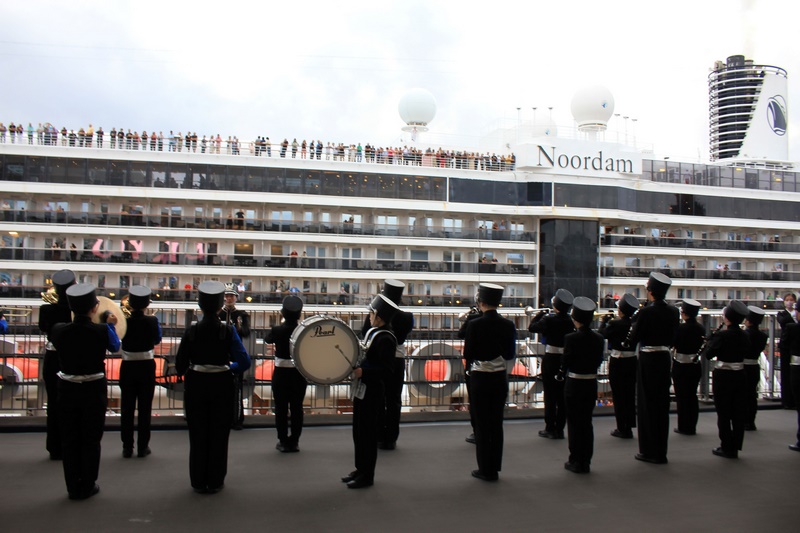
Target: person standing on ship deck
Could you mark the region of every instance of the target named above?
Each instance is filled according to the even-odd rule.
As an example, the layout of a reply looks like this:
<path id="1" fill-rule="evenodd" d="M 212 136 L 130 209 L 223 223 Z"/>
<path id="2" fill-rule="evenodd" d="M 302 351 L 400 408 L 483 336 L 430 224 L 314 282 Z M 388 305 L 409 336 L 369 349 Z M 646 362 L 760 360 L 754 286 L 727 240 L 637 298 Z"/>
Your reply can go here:
<path id="1" fill-rule="evenodd" d="M 673 356 L 672 377 L 677 410 L 677 426 L 673 432 L 684 435 L 695 435 L 699 414 L 699 403 L 697 395 L 697 390 L 701 376 L 701 366 L 699 362 L 699 352 L 703 345 L 705 338 L 705 328 L 696 321 L 701 306 L 700 302 L 690 299 L 684 299 L 680 310 L 683 323 L 679 325 L 676 336 Z"/>
<path id="2" fill-rule="evenodd" d="M 637 360 L 635 351 L 623 349 L 622 344 L 626 339 L 631 326 L 631 319 L 639 308 L 639 300 L 630 293 L 625 293 L 617 302 L 617 319 L 610 319 L 609 315 L 604 316 L 598 332 L 607 339 L 610 353 L 609 364 L 609 381 L 612 393 L 616 423 L 616 427 L 610 434 L 615 437 L 625 439 L 633 439 L 632 429 L 636 427 L 636 384 Z"/>

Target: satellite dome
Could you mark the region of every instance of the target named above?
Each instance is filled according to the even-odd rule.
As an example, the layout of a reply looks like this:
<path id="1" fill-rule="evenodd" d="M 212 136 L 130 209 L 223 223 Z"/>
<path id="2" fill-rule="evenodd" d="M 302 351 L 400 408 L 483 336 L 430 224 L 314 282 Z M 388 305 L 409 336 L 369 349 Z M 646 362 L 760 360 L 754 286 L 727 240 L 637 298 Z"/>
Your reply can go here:
<path id="1" fill-rule="evenodd" d="M 608 121 L 613 114 L 615 104 L 613 95 L 608 88 L 598 85 L 587 87 L 576 92 L 571 103 L 571 111 L 580 131 L 605 131 Z"/>
<path id="2" fill-rule="evenodd" d="M 429 91 L 420 88 L 416 88 L 408 91 L 399 101 L 398 109 L 401 119 L 409 126 L 423 127 L 432 121 L 436 113 L 436 101 L 433 95 Z"/>

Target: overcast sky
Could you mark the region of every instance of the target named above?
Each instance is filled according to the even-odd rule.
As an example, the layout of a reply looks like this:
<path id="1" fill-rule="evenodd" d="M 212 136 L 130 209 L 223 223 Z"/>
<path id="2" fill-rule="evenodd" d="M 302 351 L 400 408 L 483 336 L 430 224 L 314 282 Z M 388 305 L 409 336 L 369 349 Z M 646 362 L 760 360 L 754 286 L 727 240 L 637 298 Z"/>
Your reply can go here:
<path id="1" fill-rule="evenodd" d="M 791 105 L 800 101 L 800 55 L 796 38 L 800 4 L 786 0 L 560 1 L 426 1 L 342 2 L 307 0 L 300 2 L 237 1 L 27 1 L 0 3 L 0 122 L 52 122 L 57 128 L 111 127 L 239 136 L 241 140 L 267 134 L 275 144 L 285 137 L 349 143 L 402 144 L 410 142 L 396 108 L 405 91 L 418 86 L 429 90 L 437 100 L 437 114 L 419 143 L 473 146 L 493 127 L 527 121 L 548 111 L 560 127 L 573 127 L 570 101 L 577 89 L 598 83 L 608 87 L 616 99 L 615 113 L 637 119 L 628 123 L 628 136 L 674 159 L 708 160 L 708 73 L 715 60 L 742 53 L 759 64 L 777 65 L 789 71 L 790 158 L 800 160 L 800 120 Z M 612 118 L 609 128 L 624 132 L 625 120 Z"/>

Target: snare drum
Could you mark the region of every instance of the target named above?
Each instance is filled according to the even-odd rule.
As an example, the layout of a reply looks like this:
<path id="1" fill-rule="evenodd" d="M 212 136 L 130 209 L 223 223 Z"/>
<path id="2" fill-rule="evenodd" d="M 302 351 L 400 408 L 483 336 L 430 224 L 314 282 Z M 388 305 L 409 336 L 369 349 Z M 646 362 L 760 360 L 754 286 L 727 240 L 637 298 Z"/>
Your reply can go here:
<path id="1" fill-rule="evenodd" d="M 353 330 L 343 321 L 329 316 L 319 315 L 301 321 L 290 336 L 291 356 L 297 369 L 307 380 L 315 384 L 326 385 L 338 383 L 349 377 L 357 363 L 360 352 L 360 344 Z"/>

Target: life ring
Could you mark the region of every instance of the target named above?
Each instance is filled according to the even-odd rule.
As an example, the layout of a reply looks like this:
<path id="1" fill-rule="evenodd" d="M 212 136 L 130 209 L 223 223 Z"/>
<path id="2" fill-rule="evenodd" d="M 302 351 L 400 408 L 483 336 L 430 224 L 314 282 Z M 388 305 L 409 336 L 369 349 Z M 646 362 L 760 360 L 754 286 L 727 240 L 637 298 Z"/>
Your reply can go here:
<path id="1" fill-rule="evenodd" d="M 410 393 L 418 397 L 438 397 L 451 396 L 464 382 L 464 367 L 461 352 L 450 344 L 442 341 L 436 341 L 421 345 L 413 351 L 408 368 L 408 385 Z"/>

